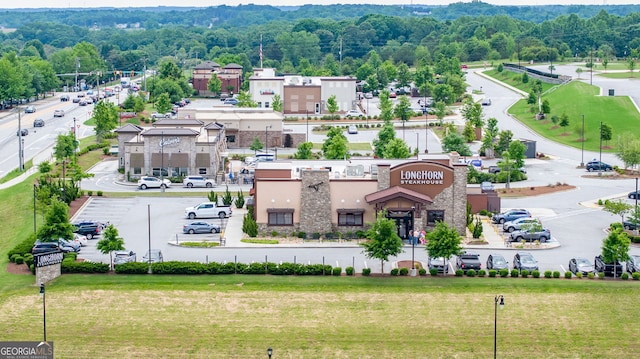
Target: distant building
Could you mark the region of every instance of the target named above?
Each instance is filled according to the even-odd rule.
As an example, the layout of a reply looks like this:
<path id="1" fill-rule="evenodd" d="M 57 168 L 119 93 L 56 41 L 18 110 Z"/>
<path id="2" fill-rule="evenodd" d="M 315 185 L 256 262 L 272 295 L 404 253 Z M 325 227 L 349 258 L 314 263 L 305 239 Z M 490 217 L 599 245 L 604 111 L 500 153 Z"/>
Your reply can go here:
<path id="1" fill-rule="evenodd" d="M 214 73 L 220 79 L 222 84 L 220 92 L 232 94 L 237 93 L 241 87 L 243 75 L 242 66 L 237 64 L 231 63 L 222 67 L 215 62 L 209 61 L 204 61 L 196 66 L 193 71 L 192 80 L 193 88 L 198 91 L 198 95 L 203 96 L 211 96 L 215 95 L 208 90 L 208 83 Z"/>

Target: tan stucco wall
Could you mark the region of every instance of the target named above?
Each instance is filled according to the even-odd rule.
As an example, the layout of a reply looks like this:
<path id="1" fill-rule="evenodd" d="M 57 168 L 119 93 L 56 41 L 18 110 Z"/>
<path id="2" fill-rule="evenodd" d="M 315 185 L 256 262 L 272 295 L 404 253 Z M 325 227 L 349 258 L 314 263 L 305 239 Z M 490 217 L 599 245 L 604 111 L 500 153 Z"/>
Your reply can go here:
<path id="1" fill-rule="evenodd" d="M 256 214 L 256 223 L 267 223 L 268 217 L 266 208 L 294 208 L 293 222 L 297 224 L 300 220 L 300 214 L 301 202 L 300 198 L 301 190 L 301 182 L 288 180 L 286 181 L 256 181 L 256 206 L 259 210 Z"/>
<path id="2" fill-rule="evenodd" d="M 365 209 L 363 217 L 364 222 L 373 222 L 375 219 L 375 209 L 366 202 L 364 198 L 367 194 L 377 191 L 377 181 L 373 180 L 367 180 L 359 181 L 351 179 L 349 180 L 334 180 L 330 182 L 331 199 L 332 207 L 331 222 L 337 226 L 338 220 L 337 209 Z"/>

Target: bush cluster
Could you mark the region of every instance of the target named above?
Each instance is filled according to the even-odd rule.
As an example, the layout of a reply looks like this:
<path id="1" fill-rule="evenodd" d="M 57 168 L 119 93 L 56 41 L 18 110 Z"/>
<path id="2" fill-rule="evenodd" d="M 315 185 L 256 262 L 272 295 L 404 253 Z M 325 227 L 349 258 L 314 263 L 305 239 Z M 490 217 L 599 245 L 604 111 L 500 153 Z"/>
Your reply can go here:
<path id="1" fill-rule="evenodd" d="M 152 272 L 155 274 L 183 274 L 187 275 L 202 274 L 260 274 L 283 275 L 331 275 L 338 271 L 341 273 L 342 269 L 338 267 L 333 268 L 329 265 L 313 264 L 288 263 L 256 262 L 250 264 L 240 263 L 225 263 L 211 262 L 206 264 L 195 262 L 168 261 L 160 263 L 152 263 Z M 118 265 L 115 269 L 116 273 L 127 274 L 145 274 L 148 270 L 148 263 L 137 262 L 135 263 L 126 263 Z"/>
<path id="2" fill-rule="evenodd" d="M 109 266 L 108 264 L 92 262 L 89 261 L 77 262 L 73 259 L 69 258 L 62 261 L 61 268 L 62 273 L 107 273 L 109 270 Z"/>

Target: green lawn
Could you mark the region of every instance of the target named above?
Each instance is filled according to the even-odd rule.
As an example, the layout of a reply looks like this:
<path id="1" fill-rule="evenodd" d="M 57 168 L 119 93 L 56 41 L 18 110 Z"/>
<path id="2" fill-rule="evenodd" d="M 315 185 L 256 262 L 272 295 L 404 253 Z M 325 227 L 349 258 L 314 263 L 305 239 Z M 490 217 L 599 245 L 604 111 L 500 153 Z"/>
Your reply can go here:
<path id="1" fill-rule="evenodd" d="M 638 135 L 638 129 L 640 125 L 640 115 L 628 97 L 620 97 L 598 96 L 598 88 L 575 80 L 543 97 L 550 102 L 551 112 L 544 121 L 536 121 L 525 100 L 519 100 L 508 112 L 525 124 L 543 136 L 555 141 L 577 148 L 581 148 L 582 115 L 584 114 L 585 124 L 585 139 L 584 146 L 585 150 L 599 151 L 599 127 L 601 121 L 611 126 L 613 130 L 613 140 L 603 144 L 603 151 L 610 151 L 615 150 L 615 139 L 619 135 L 626 132 Z M 550 119 L 554 115 L 560 117 L 564 112 L 569 116 L 569 125 L 565 128 L 554 125 Z"/>
<path id="2" fill-rule="evenodd" d="M 525 92 L 529 93 L 531 90 L 531 80 L 527 83 L 522 83 L 522 74 L 517 73 L 509 71 L 505 71 L 499 72 L 496 70 L 489 70 L 487 71 L 483 71 L 483 73 L 489 76 L 507 84 Z M 555 86 L 551 84 L 542 82 L 542 87 L 543 93 Z"/>
<path id="3" fill-rule="evenodd" d="M 605 73 L 601 73 L 596 76 L 599 76 L 608 78 L 621 79 L 636 79 L 640 78 L 640 72 L 636 71 L 637 72 L 633 72 L 625 71 L 626 72 Z"/>
<path id="4" fill-rule="evenodd" d="M 264 358 L 268 347 L 273 348 L 275 358 L 489 358 L 493 352 L 494 296 L 503 293 L 506 305 L 498 314 L 498 355 L 505 358 L 613 358 L 637 351 L 634 339 L 640 332 L 636 322 L 640 309 L 634 305 L 639 293 L 640 283 L 633 281 L 493 278 L 325 277 L 253 276 L 182 276 L 64 275 L 47 287 L 47 337 L 55 342 L 56 357 L 149 358 Z M 0 302 L 0 325 L 3 329 L 3 340 L 40 340 L 42 331 L 42 306 L 37 287 L 22 284 Z"/>

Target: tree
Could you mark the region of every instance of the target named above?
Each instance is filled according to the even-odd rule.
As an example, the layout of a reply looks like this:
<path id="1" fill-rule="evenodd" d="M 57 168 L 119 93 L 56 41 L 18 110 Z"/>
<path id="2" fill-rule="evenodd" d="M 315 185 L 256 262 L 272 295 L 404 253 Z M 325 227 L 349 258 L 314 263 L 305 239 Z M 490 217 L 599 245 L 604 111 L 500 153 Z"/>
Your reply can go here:
<path id="1" fill-rule="evenodd" d="M 370 224 L 370 228 L 366 232 L 366 238 L 369 240 L 360 244 L 364 249 L 364 253 L 368 258 L 381 260 L 382 273 L 384 273 L 384 262 L 388 260 L 390 256 L 396 256 L 402 252 L 402 239 L 398 236 L 395 222 L 391 219 L 387 218 L 385 210 L 377 213 L 375 222 Z"/>
<path id="2" fill-rule="evenodd" d="M 604 202 L 603 210 L 613 215 L 617 215 L 621 217 L 621 222 L 624 222 L 624 217 L 626 213 L 630 211 L 633 207 L 632 205 L 621 201 L 622 200 L 613 201 L 609 200 Z"/>
<path id="3" fill-rule="evenodd" d="M 602 251 L 602 258 L 605 263 L 614 263 L 614 277 L 618 275 L 615 272 L 617 266 L 615 264 L 618 262 L 628 261 L 629 257 L 628 251 L 629 253 L 630 240 L 628 235 L 620 228 L 616 228 L 611 230 L 608 236 L 603 240 Z"/>
<path id="4" fill-rule="evenodd" d="M 103 136 L 111 131 L 117 127 L 119 122 L 119 114 L 115 104 L 107 101 L 99 101 L 94 107 L 94 119 L 96 124 L 95 127 L 96 136 L 99 143 L 102 140 Z"/>
<path id="5" fill-rule="evenodd" d="M 502 160 L 498 164 L 501 171 L 498 175 L 501 177 L 500 180 L 504 181 L 506 176 L 506 183 L 505 188 L 509 189 L 513 171 L 519 171 L 515 164 L 515 161 L 513 161 L 509 152 L 506 151 L 502 153 Z"/>
<path id="6" fill-rule="evenodd" d="M 566 127 L 569 126 L 569 118 L 567 114 L 565 113 L 564 112 L 560 118 L 559 125 L 559 126 L 563 128 L 563 131 L 566 131 Z"/>
<path id="7" fill-rule="evenodd" d="M 510 142 L 507 152 L 508 152 L 510 159 L 514 161 L 515 166 L 514 166 L 516 170 L 523 167 L 524 163 L 525 153 L 527 148 L 525 144 L 518 140 L 515 140 Z"/>
<path id="8" fill-rule="evenodd" d="M 461 241 L 462 243 L 462 238 L 458 233 L 455 228 L 451 227 L 443 221 L 437 221 L 435 228 L 426 235 L 427 242 L 426 249 L 429 257 L 436 258 L 442 257 L 445 258 L 445 269 L 446 267 L 446 262 L 451 256 L 459 254 L 462 250 Z"/>
<path id="9" fill-rule="evenodd" d="M 411 156 L 410 150 L 407 144 L 402 140 L 398 138 L 393 138 L 385 147 L 384 154 L 384 158 L 395 159 L 402 159 L 407 158 Z"/>
<path id="10" fill-rule="evenodd" d="M 578 67 L 576 70 L 576 72 L 578 75 L 578 79 L 582 78 L 581 77 L 582 72 L 583 72 L 582 68 Z"/>
<path id="11" fill-rule="evenodd" d="M 394 126 L 389 122 L 385 122 L 385 123 L 377 135 L 373 142 L 374 148 L 374 155 L 379 158 L 385 158 L 386 152 L 386 147 L 390 142 L 396 138 L 395 135 L 396 135 Z"/>
<path id="12" fill-rule="evenodd" d="M 165 113 L 169 112 L 172 108 L 172 106 L 170 98 L 168 93 L 162 93 L 157 96 L 155 103 L 155 106 L 156 110 L 160 113 Z M 99 102 L 102 103 L 103 101 Z"/>
<path id="13" fill-rule="evenodd" d="M 237 97 L 238 101 L 239 102 L 235 105 L 238 107 L 250 108 L 254 108 L 258 107 L 258 104 L 251 98 L 251 94 L 249 92 L 240 90 Z"/>
<path id="14" fill-rule="evenodd" d="M 440 124 L 441 125 L 443 120 L 447 113 L 447 109 L 445 103 L 441 101 L 437 101 L 435 104 L 434 109 L 434 113 Z"/>
<path id="15" fill-rule="evenodd" d="M 412 81 L 412 75 L 407 64 L 403 63 L 400 63 L 397 68 L 397 83 L 399 87 L 407 87 Z"/>
<path id="16" fill-rule="evenodd" d="M 605 146 L 607 145 L 608 141 L 610 141 L 612 138 L 612 127 L 606 123 L 603 122 L 601 125 L 601 137 L 604 142 L 605 140 Z"/>
<path id="17" fill-rule="evenodd" d="M 454 132 L 446 136 L 442 139 L 442 148 L 445 153 L 456 151 L 459 155 L 464 156 L 470 156 L 472 155 L 471 151 L 469 147 L 465 142 L 464 137 L 459 134 Z"/>
<path id="18" fill-rule="evenodd" d="M 338 103 L 337 105 L 336 95 L 333 95 L 328 98 L 326 103 L 327 105 L 327 109 L 329 112 L 332 115 L 336 113 L 338 109 Z"/>
<path id="19" fill-rule="evenodd" d="M 498 137 L 498 142 L 495 148 L 495 153 L 499 154 L 505 152 L 503 151 L 507 151 L 513 137 L 513 133 L 509 130 L 504 130 L 499 132 Z"/>
<path id="20" fill-rule="evenodd" d="M 637 139 L 633 133 L 625 132 L 620 136 L 620 140 L 618 142 L 618 150 L 616 155 L 619 159 L 623 161 L 625 168 L 636 167 L 640 162 L 640 140 Z"/>
<path id="21" fill-rule="evenodd" d="M 125 250 L 123 238 L 118 237 L 118 230 L 111 224 L 104 229 L 103 234 L 103 238 L 97 242 L 96 248 L 103 254 L 109 253 L 110 257 L 110 269 L 113 269 L 113 259 L 112 255 L 113 251 Z"/>
<path id="22" fill-rule="evenodd" d="M 402 121 L 403 127 L 403 140 L 404 138 L 404 128 L 405 124 L 411 117 L 415 113 L 411 109 L 411 104 L 407 96 L 402 95 L 399 99 L 396 105 L 393 110 L 394 115 Z"/>
<path id="23" fill-rule="evenodd" d="M 483 116 L 483 112 L 481 104 L 468 99 L 464 103 L 461 110 L 462 117 L 464 118 L 466 122 L 470 122 L 473 127 L 478 128 L 482 127 L 484 124 Z"/>
<path id="24" fill-rule="evenodd" d="M 633 72 L 635 68 L 636 62 L 634 58 L 630 57 L 627 61 L 627 67 L 631 73 L 632 72 Z"/>
<path id="25" fill-rule="evenodd" d="M 256 136 L 253 141 L 250 147 L 251 150 L 254 150 L 254 154 L 256 154 L 258 150 L 262 150 L 264 147 L 264 145 L 259 138 L 259 137 Z"/>
<path id="26" fill-rule="evenodd" d="M 59 200 L 52 200 L 50 205 L 46 212 L 44 224 L 37 230 L 37 238 L 44 242 L 54 242 L 61 238 L 68 240 L 72 240 L 73 236 L 73 226 L 69 221 L 68 212 L 69 214 L 69 208 L 67 204 Z"/>
<path id="27" fill-rule="evenodd" d="M 207 89 L 215 95 L 219 95 L 221 93 L 222 87 L 222 81 L 218 78 L 216 73 L 213 73 L 211 78 L 208 81 L 207 85 Z"/>
<path id="28" fill-rule="evenodd" d="M 303 142 L 305 143 L 300 143 L 297 148 L 297 152 L 294 154 L 294 158 L 297 159 L 311 159 L 312 157 L 312 153 L 313 143 L 311 142 Z"/>
<path id="29" fill-rule="evenodd" d="M 283 104 L 281 96 L 277 94 L 276 93 L 273 97 L 272 102 L 272 107 L 274 111 L 278 112 L 282 112 L 283 110 Z"/>
<path id="30" fill-rule="evenodd" d="M 324 142 L 322 148 L 323 154 L 326 159 L 342 159 L 350 157 L 348 151 L 347 143 L 348 143 L 347 139 L 344 135 L 342 129 L 337 127 L 333 127 L 327 132 L 327 137 Z"/>
<path id="31" fill-rule="evenodd" d="M 393 104 L 389 97 L 389 91 L 385 90 L 382 90 L 379 95 L 379 108 L 381 112 L 379 118 L 386 122 L 389 121 L 389 122 L 393 120 Z"/>
<path id="32" fill-rule="evenodd" d="M 492 158 L 494 155 L 495 144 L 496 138 L 498 134 L 499 129 L 498 128 L 498 120 L 495 118 L 488 118 L 485 128 L 484 135 L 482 140 L 482 144 L 480 149 L 487 157 Z"/>
<path id="33" fill-rule="evenodd" d="M 75 138 L 75 136 L 72 132 L 66 135 L 62 134 L 58 135 L 54 148 L 53 152 L 57 162 L 62 163 L 63 169 L 63 174 L 64 176 L 66 166 L 69 162 L 68 160 L 77 153 L 75 151 L 78 146 L 78 142 Z"/>

